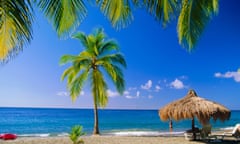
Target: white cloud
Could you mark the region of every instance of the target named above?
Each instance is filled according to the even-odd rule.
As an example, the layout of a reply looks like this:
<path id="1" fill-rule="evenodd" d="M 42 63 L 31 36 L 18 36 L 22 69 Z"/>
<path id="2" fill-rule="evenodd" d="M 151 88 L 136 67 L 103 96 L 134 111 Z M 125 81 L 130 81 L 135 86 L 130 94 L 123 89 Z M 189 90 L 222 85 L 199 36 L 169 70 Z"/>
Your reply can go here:
<path id="1" fill-rule="evenodd" d="M 129 95 L 131 93 L 128 91 L 124 91 L 123 94 L 125 95 Z"/>
<path id="2" fill-rule="evenodd" d="M 188 79 L 188 77 L 183 75 L 184 76 L 180 76 L 180 79 Z"/>
<path id="3" fill-rule="evenodd" d="M 135 96 L 128 95 L 124 96 L 128 99 L 133 99 L 134 97 Z"/>
<path id="4" fill-rule="evenodd" d="M 86 92 L 82 91 L 80 93 L 81 96 L 85 95 L 85 93 Z"/>
<path id="5" fill-rule="evenodd" d="M 69 96 L 69 93 L 65 91 L 59 91 L 59 93 L 58 91 L 56 95 L 59 96 Z"/>
<path id="6" fill-rule="evenodd" d="M 160 89 L 161 91 L 161 87 L 158 85 L 155 86 L 155 90 L 157 93 Z"/>
<path id="7" fill-rule="evenodd" d="M 128 99 L 136 99 L 140 97 L 140 92 L 138 90 L 136 93 L 136 96 L 133 96 L 128 93 L 126 93 L 128 94 L 124 96 Z"/>
<path id="8" fill-rule="evenodd" d="M 69 92 L 63 91 L 59 91 L 59 93 L 58 91 L 56 95 L 59 96 L 70 96 Z M 81 91 L 80 94 L 82 96 L 86 93 L 83 91 Z"/>
<path id="9" fill-rule="evenodd" d="M 149 90 L 152 86 L 152 82 L 153 81 L 149 80 L 148 81 L 146 84 L 142 85 L 141 86 L 142 89 Z"/>
<path id="10" fill-rule="evenodd" d="M 109 88 L 107 91 L 108 96 L 111 97 L 116 97 L 121 95 L 117 92 L 111 91 Z"/>
<path id="11" fill-rule="evenodd" d="M 236 82 L 240 82 L 240 72 L 227 72 L 223 74 L 218 72 L 219 73 L 215 73 L 214 76 L 218 78 L 233 78 Z"/>
<path id="12" fill-rule="evenodd" d="M 137 91 L 136 96 L 137 98 L 140 97 L 140 91 Z"/>
<path id="13" fill-rule="evenodd" d="M 176 89 L 183 89 L 185 87 L 183 83 L 183 82 L 178 79 L 175 79 L 174 81 L 170 83 L 170 87 L 171 86 Z"/>
<path id="14" fill-rule="evenodd" d="M 151 99 L 154 97 L 152 95 L 148 95 L 148 98 Z"/>
<path id="15" fill-rule="evenodd" d="M 137 90 L 137 87 L 131 87 L 127 89 L 131 91 L 132 90 Z"/>

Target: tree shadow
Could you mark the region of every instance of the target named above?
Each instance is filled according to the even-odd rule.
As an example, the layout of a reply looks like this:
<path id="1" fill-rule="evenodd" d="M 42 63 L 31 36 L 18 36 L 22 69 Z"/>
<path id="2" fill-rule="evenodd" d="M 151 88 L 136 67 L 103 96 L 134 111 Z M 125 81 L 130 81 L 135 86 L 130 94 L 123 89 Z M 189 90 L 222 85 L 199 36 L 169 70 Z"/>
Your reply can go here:
<path id="1" fill-rule="evenodd" d="M 199 143 L 208 144 L 240 144 L 240 141 L 234 140 L 220 140 L 218 139 L 216 140 L 202 141 L 198 141 Z"/>

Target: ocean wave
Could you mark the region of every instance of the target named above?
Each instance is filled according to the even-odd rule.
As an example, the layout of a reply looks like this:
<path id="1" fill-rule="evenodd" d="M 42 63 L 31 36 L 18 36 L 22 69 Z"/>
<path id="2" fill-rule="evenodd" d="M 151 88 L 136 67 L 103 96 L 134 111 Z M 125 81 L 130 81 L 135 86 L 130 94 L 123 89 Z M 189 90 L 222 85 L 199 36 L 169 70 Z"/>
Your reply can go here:
<path id="1" fill-rule="evenodd" d="M 61 137 L 70 135 L 67 133 L 65 133 L 53 134 L 49 133 L 44 133 L 40 134 L 21 134 L 17 136 L 20 137 L 49 137 L 54 136 Z"/>
<path id="2" fill-rule="evenodd" d="M 233 127 L 227 127 L 223 128 L 220 128 L 220 130 L 233 130 L 235 128 Z"/>
<path id="3" fill-rule="evenodd" d="M 179 135 L 182 135 L 184 132 L 183 131 L 179 132 L 166 132 L 150 131 L 122 131 L 120 132 L 113 132 L 109 133 L 110 135 L 121 136 L 168 136 L 177 135 L 175 136 Z"/>

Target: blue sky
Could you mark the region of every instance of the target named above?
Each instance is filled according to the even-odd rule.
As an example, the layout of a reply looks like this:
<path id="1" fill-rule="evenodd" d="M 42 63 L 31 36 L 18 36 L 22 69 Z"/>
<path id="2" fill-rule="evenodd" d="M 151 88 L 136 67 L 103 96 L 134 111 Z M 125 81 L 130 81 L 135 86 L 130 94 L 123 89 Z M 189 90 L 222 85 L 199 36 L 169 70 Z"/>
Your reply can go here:
<path id="1" fill-rule="evenodd" d="M 194 89 L 198 95 L 204 98 L 221 103 L 230 109 L 240 109 L 239 97 L 240 95 L 240 74 L 236 71 L 240 66 L 239 56 L 240 52 L 240 11 L 238 8 L 239 1 L 235 0 L 230 1 L 220 1 L 220 8 L 219 13 L 207 26 L 195 49 L 190 53 L 178 44 L 176 28 L 176 21 L 174 21 L 165 28 L 164 28 L 143 10 L 134 10 L 134 20 L 126 29 L 114 30 L 109 22 L 99 11 L 96 7 L 88 6 L 90 9 L 87 17 L 77 30 L 82 31 L 88 34 L 96 27 L 103 27 L 109 38 L 113 38 L 117 41 L 126 60 L 128 67 L 124 72 L 126 83 L 126 90 L 123 96 L 119 96 L 110 81 L 109 84 L 109 103 L 106 108 L 127 109 L 157 109 L 172 101 L 185 96 L 189 89 Z M 36 21 L 34 25 L 34 38 L 30 44 L 15 58 L 5 65 L 0 67 L 0 74 L 1 96 L 0 107 L 53 107 L 76 108 L 92 108 L 92 98 L 88 83 L 86 84 L 80 96 L 75 103 L 72 103 L 66 88 L 66 81 L 61 82 L 60 79 L 62 73 L 68 66 L 60 66 L 59 61 L 60 57 L 65 54 L 79 54 L 83 49 L 79 41 L 69 38 L 65 40 L 59 40 L 51 25 L 47 21 L 40 13 L 36 12 Z"/>

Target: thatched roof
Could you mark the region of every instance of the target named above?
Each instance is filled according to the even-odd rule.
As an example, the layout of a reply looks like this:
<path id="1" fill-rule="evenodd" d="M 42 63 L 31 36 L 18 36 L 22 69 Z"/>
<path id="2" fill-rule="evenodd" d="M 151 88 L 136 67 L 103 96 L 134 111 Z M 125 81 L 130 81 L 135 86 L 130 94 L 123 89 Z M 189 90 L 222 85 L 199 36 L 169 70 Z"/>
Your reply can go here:
<path id="1" fill-rule="evenodd" d="M 215 120 L 220 119 L 218 120 L 224 121 L 229 119 L 230 117 L 230 112 L 227 108 L 222 105 L 215 102 L 213 102 L 197 96 L 196 92 L 194 90 L 190 90 L 187 95 L 183 98 L 173 102 L 167 105 L 159 110 L 159 115 L 161 119 L 165 121 L 171 119 L 175 120 L 186 119 L 192 119 L 195 117 L 201 122 L 199 123 L 205 124 L 209 122 L 210 118 L 212 118 Z"/>

